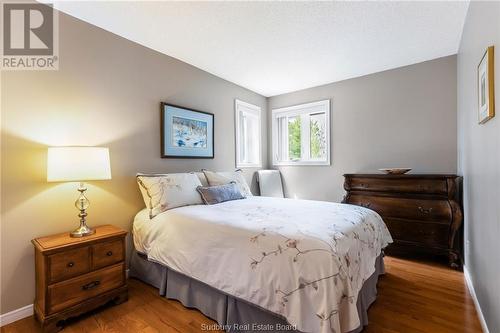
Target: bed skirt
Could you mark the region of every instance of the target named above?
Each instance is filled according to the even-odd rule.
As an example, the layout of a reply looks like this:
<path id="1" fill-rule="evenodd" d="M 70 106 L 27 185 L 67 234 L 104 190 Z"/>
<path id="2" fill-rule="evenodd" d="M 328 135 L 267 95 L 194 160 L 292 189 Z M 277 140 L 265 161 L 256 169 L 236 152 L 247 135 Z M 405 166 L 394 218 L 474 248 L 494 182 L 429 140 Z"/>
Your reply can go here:
<path id="1" fill-rule="evenodd" d="M 184 275 L 158 263 L 148 261 L 146 256 L 134 250 L 131 257 L 129 275 L 153 286 L 159 289 L 159 295 L 180 301 L 185 307 L 199 309 L 204 315 L 219 323 L 212 326 L 200 327 L 200 331 L 213 331 L 217 329 L 234 332 L 251 332 L 262 331 L 282 333 L 299 333 L 294 327 L 287 322 L 285 318 L 239 298 L 226 294 L 221 291 L 201 282 Z M 368 308 L 376 300 L 378 276 L 385 273 L 382 254 L 375 261 L 375 271 L 365 282 L 358 296 L 357 307 L 361 325 L 350 333 L 359 333 L 368 323 Z"/>

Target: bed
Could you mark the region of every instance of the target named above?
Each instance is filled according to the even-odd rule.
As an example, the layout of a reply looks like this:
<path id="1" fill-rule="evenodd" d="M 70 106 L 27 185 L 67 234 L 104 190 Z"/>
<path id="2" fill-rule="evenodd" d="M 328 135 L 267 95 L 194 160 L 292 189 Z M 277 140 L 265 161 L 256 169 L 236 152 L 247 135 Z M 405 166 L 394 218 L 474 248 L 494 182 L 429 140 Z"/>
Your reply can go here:
<path id="1" fill-rule="evenodd" d="M 157 287 L 163 296 L 180 300 L 185 306 L 196 308 L 218 323 L 217 328 L 228 331 L 319 332 L 359 332 L 367 322 L 367 309 L 375 299 L 378 276 L 383 273 L 383 248 L 393 240 L 378 213 L 359 206 L 326 202 L 278 198 L 249 197 L 245 199 L 225 202 L 214 205 L 193 205 L 168 210 L 150 219 L 146 209 L 138 213 L 133 223 L 133 238 L 135 250 L 131 260 L 130 275 Z M 215 327 L 200 328 L 209 330 Z"/>

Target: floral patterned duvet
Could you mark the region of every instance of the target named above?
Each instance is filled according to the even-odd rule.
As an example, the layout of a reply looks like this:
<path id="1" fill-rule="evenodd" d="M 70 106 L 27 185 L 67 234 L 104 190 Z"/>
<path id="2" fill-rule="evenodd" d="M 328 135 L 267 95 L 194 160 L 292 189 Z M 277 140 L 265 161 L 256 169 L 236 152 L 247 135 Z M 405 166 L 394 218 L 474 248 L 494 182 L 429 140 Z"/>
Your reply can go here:
<path id="1" fill-rule="evenodd" d="M 211 206 L 201 205 L 176 208 L 160 214 L 151 220 L 142 218 L 139 213 L 134 224 L 134 242 L 137 250 L 146 253 L 149 258 L 231 295 L 245 300 L 283 316 L 301 332 L 348 332 L 360 326 L 356 305 L 357 297 L 364 282 L 374 271 L 375 260 L 392 239 L 384 223 L 378 214 L 366 208 L 350 205 L 316 201 L 255 197 L 246 199 L 227 202 Z"/>

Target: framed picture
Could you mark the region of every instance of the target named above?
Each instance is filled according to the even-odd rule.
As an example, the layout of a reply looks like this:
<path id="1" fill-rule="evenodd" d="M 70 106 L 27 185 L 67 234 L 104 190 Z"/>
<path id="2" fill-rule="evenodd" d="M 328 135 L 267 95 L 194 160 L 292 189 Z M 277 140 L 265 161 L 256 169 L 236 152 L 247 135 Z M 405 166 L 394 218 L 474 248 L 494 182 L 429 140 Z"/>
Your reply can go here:
<path id="1" fill-rule="evenodd" d="M 494 88 L 494 46 L 488 47 L 479 64 L 478 69 L 478 118 L 479 124 L 482 124 L 494 117 L 495 113 Z"/>
<path id="2" fill-rule="evenodd" d="M 161 103 L 161 154 L 162 158 L 214 158 L 214 116 L 212 113 L 204 112 L 166 103 Z"/>

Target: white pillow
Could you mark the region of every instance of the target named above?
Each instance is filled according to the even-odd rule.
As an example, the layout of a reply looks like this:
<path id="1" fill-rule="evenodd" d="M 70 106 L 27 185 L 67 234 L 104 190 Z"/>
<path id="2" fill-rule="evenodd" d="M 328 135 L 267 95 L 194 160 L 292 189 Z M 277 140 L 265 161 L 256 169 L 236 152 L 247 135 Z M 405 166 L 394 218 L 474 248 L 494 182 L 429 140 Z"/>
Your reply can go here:
<path id="1" fill-rule="evenodd" d="M 208 182 L 204 173 L 202 172 L 194 172 L 194 173 L 199 179 L 203 187 L 209 186 Z"/>
<path id="2" fill-rule="evenodd" d="M 198 177 L 193 173 L 175 173 L 173 174 L 156 174 L 151 175 L 145 174 L 138 174 L 136 178 L 146 206 L 149 210 L 150 219 L 167 210 L 182 206 L 203 204 L 202 199 L 196 188 L 202 185 Z"/>
<path id="3" fill-rule="evenodd" d="M 228 184 L 233 181 L 237 184 L 239 190 L 244 197 L 249 197 L 253 196 L 253 195 L 243 175 L 241 170 L 236 171 L 232 172 L 214 172 L 206 170 L 203 170 L 203 174 L 204 173 L 210 186 L 223 185 Z"/>

